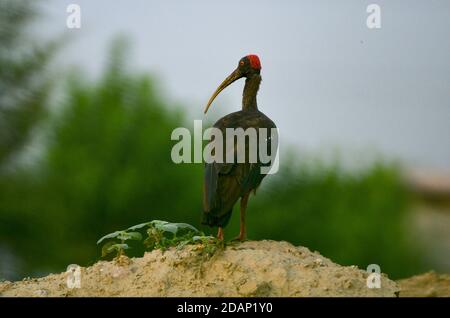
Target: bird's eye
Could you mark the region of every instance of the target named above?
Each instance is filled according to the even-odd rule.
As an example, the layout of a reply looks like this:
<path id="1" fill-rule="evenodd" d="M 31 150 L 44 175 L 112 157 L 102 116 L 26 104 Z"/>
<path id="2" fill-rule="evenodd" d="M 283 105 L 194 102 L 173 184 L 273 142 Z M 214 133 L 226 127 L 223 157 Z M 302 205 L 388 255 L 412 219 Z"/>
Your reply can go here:
<path id="1" fill-rule="evenodd" d="M 240 61 L 239 63 L 241 67 L 242 66 L 244 65 L 244 61 Z"/>

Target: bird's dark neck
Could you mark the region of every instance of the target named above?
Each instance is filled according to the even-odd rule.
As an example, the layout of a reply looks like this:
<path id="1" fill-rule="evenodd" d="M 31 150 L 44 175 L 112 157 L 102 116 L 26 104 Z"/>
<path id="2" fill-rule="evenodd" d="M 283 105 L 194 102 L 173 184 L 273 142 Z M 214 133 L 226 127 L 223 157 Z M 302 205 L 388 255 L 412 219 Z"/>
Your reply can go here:
<path id="1" fill-rule="evenodd" d="M 259 74 L 255 74 L 250 77 L 246 78 L 245 86 L 243 92 L 242 110 L 257 110 L 257 100 L 256 98 L 257 94 L 261 81 L 261 77 Z"/>

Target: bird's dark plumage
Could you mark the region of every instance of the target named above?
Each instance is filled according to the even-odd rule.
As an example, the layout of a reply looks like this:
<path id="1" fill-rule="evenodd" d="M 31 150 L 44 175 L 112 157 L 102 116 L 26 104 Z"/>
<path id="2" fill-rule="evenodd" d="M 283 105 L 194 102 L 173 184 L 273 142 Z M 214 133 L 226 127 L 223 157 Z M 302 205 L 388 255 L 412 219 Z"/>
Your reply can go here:
<path id="1" fill-rule="evenodd" d="M 204 196 L 203 201 L 204 212 L 202 223 L 207 225 L 225 227 L 229 221 L 232 211 L 234 205 L 240 197 L 257 189 L 265 175 L 261 173 L 261 163 L 248 163 L 247 159 L 245 163 L 218 163 L 214 162 L 205 164 Z M 222 118 L 213 125 L 221 130 L 224 137 L 226 128 L 243 128 L 244 130 L 251 127 L 256 128 L 277 128 L 272 120 L 258 110 L 245 110 L 232 113 Z M 266 145 L 266 149 L 270 150 L 270 138 Z M 246 149 L 249 147 L 246 142 Z M 236 146 L 234 150 L 236 153 Z"/>
<path id="2" fill-rule="evenodd" d="M 249 194 L 256 190 L 265 176 L 261 171 L 262 166 L 270 166 L 271 162 L 263 164 L 260 158 L 260 146 L 267 147 L 262 151 L 272 157 L 271 150 L 271 129 L 276 127 L 272 120 L 258 110 L 256 99 L 261 80 L 260 72 L 261 66 L 259 59 L 256 55 L 248 55 L 240 60 L 237 68 L 223 82 L 216 90 L 210 99 L 205 110 L 206 113 L 215 97 L 230 84 L 242 77 L 246 78 L 243 94 L 242 105 L 242 110 L 230 114 L 218 120 L 213 126 L 220 130 L 224 138 L 222 142 L 224 160 L 205 164 L 203 207 L 203 224 L 219 227 L 218 237 L 223 240 L 223 233 L 222 228 L 227 225 L 231 216 L 234 204 L 241 198 L 241 226 L 239 240 L 245 239 L 245 212 Z M 227 128 L 242 128 L 244 132 L 249 128 L 253 128 L 258 140 L 256 144 L 256 162 L 249 159 L 249 154 L 252 150 L 249 145 L 249 138 L 245 137 L 245 162 L 237 162 L 237 156 L 239 144 L 233 135 L 227 137 Z M 233 162 L 226 162 L 227 141 L 229 137 L 233 138 L 231 150 L 235 159 Z M 260 129 L 266 129 L 264 139 L 260 139 Z"/>

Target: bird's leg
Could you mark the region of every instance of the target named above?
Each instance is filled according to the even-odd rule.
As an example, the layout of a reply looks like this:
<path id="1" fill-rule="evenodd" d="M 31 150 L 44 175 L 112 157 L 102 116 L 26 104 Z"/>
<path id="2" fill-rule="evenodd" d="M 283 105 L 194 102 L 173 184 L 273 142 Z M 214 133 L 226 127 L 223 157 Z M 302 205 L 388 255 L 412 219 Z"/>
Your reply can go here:
<path id="1" fill-rule="evenodd" d="M 224 237 L 223 227 L 222 229 L 222 227 L 218 227 L 217 239 L 221 241 L 223 241 Z"/>
<path id="2" fill-rule="evenodd" d="M 251 193 L 247 193 L 241 198 L 240 205 L 240 231 L 239 235 L 236 239 L 240 241 L 244 241 L 246 238 L 246 227 L 245 223 L 246 211 L 249 195 Z"/>

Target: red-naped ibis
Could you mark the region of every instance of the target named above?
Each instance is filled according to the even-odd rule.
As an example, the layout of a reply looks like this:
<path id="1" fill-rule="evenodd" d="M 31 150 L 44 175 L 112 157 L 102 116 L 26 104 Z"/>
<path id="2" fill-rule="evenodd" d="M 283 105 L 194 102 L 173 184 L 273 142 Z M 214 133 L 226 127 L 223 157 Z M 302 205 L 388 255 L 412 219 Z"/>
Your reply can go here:
<path id="1" fill-rule="evenodd" d="M 253 163 L 249 161 L 247 155 L 243 163 L 214 162 L 205 164 L 203 204 L 203 224 L 218 227 L 218 239 L 223 240 L 224 236 L 223 229 L 229 222 L 234 204 L 240 199 L 240 232 L 237 238 L 242 241 L 246 238 L 245 216 L 249 195 L 253 190 L 254 194 L 266 174 L 261 173 L 260 167 L 264 164 L 259 160 Z M 242 101 L 242 110 L 227 115 L 216 122 L 213 127 L 218 128 L 225 137 L 227 128 L 241 128 L 245 130 L 251 127 L 258 130 L 261 128 L 269 130 L 267 136 L 270 136 L 270 130 L 276 127 L 272 120 L 257 109 L 257 94 L 261 81 L 261 64 L 257 55 L 247 55 L 240 60 L 237 67 L 219 86 L 208 101 L 205 111 L 205 114 L 217 95 L 228 86 L 240 78 L 246 78 Z M 264 146 L 269 147 L 270 138 L 266 138 Z M 248 145 L 246 140 L 246 151 L 248 155 Z M 236 143 L 233 150 L 236 154 Z"/>

